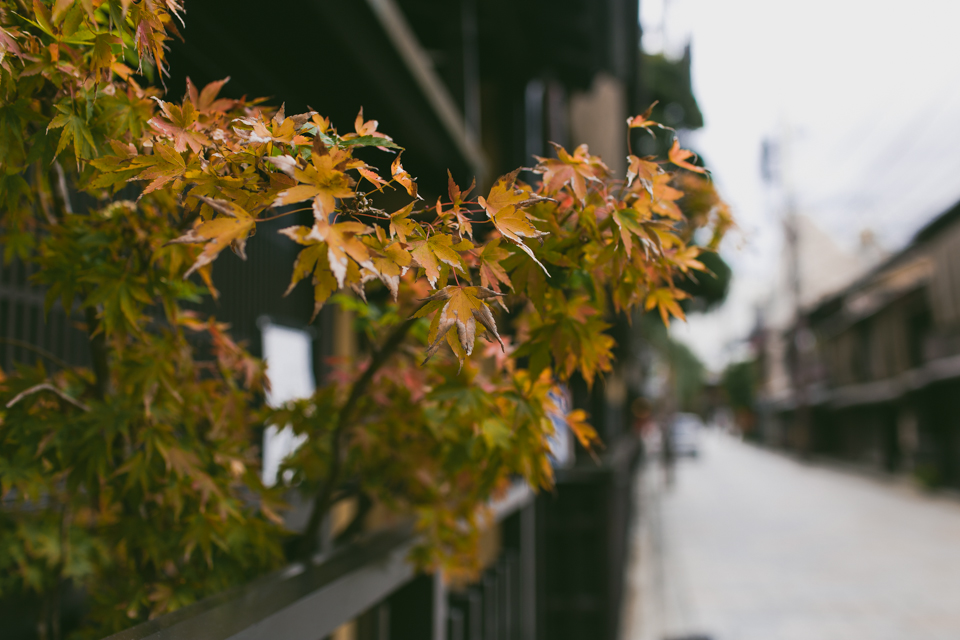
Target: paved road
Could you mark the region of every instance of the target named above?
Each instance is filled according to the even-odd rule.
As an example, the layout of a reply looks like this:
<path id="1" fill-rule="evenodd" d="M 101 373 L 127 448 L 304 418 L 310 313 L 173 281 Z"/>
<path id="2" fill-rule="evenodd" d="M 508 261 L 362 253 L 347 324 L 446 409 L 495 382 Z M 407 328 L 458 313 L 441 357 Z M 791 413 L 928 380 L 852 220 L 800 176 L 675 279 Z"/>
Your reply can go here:
<path id="1" fill-rule="evenodd" d="M 904 484 L 888 483 L 816 465 L 806 465 L 717 434 L 704 438 L 701 458 L 681 461 L 673 488 L 665 488 L 661 471 L 652 464 L 638 479 L 640 516 L 632 536 L 633 545 L 624 616 L 624 640 L 661 640 L 699 633 L 712 640 L 960 640 L 960 501 L 926 496 Z"/>

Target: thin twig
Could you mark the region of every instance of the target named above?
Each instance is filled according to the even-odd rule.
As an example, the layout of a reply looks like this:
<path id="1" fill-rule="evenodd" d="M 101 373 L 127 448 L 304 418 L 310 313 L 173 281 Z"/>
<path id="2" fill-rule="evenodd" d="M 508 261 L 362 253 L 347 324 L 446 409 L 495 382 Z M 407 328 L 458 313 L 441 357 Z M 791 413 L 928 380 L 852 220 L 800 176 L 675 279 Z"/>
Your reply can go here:
<path id="1" fill-rule="evenodd" d="M 61 368 L 67 370 L 71 369 L 71 365 L 48 351 L 44 349 L 20 340 L 12 338 L 0 338 L 0 342 L 29 350 L 49 360 Z"/>
<path id="2" fill-rule="evenodd" d="M 52 392 L 58 396 L 63 400 L 79 408 L 84 411 L 89 412 L 90 408 L 83 403 L 71 397 L 56 387 L 49 383 L 40 383 L 29 388 L 23 391 L 18 394 L 6 404 L 6 408 L 11 408 L 25 397 L 41 391 L 48 391 Z"/>

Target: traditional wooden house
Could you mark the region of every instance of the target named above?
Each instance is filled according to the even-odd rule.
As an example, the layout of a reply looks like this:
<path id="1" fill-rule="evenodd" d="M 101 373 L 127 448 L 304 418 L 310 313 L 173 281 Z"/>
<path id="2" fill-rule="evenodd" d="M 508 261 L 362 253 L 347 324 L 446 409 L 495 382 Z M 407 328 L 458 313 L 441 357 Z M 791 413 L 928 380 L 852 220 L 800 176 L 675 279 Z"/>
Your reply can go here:
<path id="1" fill-rule="evenodd" d="M 812 335 L 806 340 L 796 338 L 792 327 L 786 334 L 787 342 L 794 346 L 788 356 L 805 358 L 810 433 L 803 440 L 808 451 L 844 458 L 891 471 L 911 471 L 930 484 L 960 486 L 960 203 L 922 228 L 906 247 L 845 288 L 807 311 L 806 318 Z M 784 423 L 797 425 L 796 382 L 792 381 L 794 403 L 784 403 L 776 409 Z M 809 345 L 805 356 L 795 345 Z"/>

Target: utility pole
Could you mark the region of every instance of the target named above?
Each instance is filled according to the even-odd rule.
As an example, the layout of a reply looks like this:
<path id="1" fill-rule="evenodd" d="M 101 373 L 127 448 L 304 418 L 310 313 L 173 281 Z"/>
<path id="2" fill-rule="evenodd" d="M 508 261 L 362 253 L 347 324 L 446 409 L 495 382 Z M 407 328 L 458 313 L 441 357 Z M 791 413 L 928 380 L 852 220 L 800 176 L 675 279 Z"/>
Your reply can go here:
<path id="1" fill-rule="evenodd" d="M 790 293 L 792 298 L 794 319 L 791 344 L 793 356 L 790 360 L 790 375 L 793 389 L 794 417 L 791 431 L 788 435 L 788 442 L 803 456 L 809 455 L 812 443 L 812 430 L 809 391 L 809 355 L 813 339 L 803 307 L 802 295 L 803 285 L 803 275 L 800 250 L 800 232 L 791 161 L 791 148 L 792 136 L 789 126 L 784 125 L 778 142 L 764 141 L 762 171 L 765 182 L 775 185 L 779 190 L 783 204 L 782 215 L 785 234 Z"/>

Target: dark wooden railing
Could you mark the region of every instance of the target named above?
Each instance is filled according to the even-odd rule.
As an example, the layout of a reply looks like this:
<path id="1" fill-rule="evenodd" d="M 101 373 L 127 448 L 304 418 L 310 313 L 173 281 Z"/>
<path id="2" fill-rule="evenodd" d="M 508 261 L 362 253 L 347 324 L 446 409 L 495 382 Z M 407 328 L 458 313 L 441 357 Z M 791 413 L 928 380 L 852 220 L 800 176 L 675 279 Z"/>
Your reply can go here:
<path id="1" fill-rule="evenodd" d="M 352 623 L 352 628 L 341 636 L 353 640 L 514 640 L 536 637 L 533 613 L 534 591 L 532 564 L 534 554 L 532 529 L 534 509 L 532 492 L 524 485 L 516 485 L 503 500 L 493 506 L 493 512 L 504 533 L 500 552 L 476 584 L 451 592 L 438 575 L 418 575 L 406 559 L 417 538 L 410 525 L 371 534 L 337 551 L 316 557 L 312 562 L 292 564 L 280 571 L 114 635 L 105 640 L 322 640 L 344 625 Z"/>

